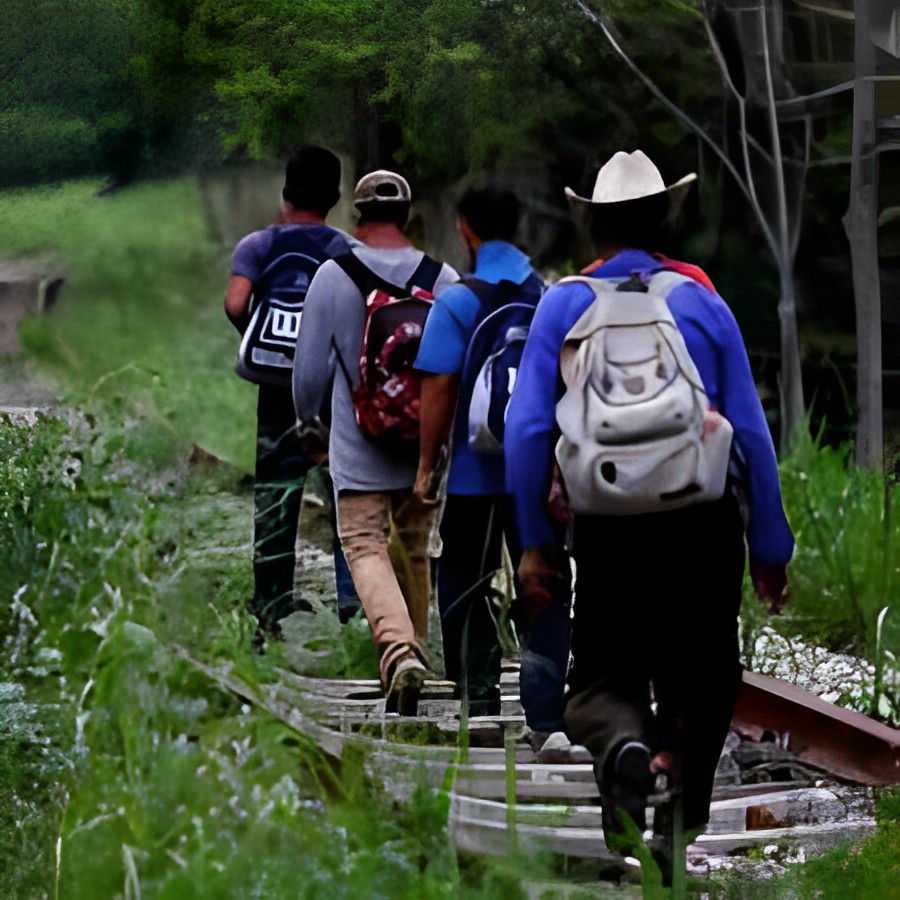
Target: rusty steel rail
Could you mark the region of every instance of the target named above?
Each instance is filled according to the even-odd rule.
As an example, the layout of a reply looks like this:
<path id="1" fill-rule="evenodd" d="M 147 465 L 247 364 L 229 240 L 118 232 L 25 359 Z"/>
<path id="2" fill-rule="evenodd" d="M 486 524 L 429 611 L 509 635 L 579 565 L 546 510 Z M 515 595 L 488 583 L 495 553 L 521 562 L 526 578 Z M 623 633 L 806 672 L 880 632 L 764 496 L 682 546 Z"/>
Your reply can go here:
<path id="1" fill-rule="evenodd" d="M 865 785 L 884 785 L 900 783 L 900 730 L 876 721 L 860 713 L 834 705 L 799 687 L 776 678 L 745 671 L 732 724 L 737 731 L 754 740 L 759 740 L 767 731 L 787 737 L 787 748 L 801 761 L 853 782 Z"/>

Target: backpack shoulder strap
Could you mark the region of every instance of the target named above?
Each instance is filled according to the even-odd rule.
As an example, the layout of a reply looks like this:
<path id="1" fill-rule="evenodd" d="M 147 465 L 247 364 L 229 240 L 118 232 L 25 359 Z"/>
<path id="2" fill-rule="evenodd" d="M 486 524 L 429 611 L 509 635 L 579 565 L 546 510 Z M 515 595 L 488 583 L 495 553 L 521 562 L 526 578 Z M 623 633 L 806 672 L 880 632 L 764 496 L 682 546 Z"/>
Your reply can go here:
<path id="1" fill-rule="evenodd" d="M 663 295 L 667 296 L 670 291 L 681 284 L 694 281 L 691 277 L 668 268 L 661 268 L 651 272 L 651 278 L 648 286 L 652 285 L 654 289 L 659 290 Z"/>
<path id="2" fill-rule="evenodd" d="M 414 286 L 431 292 L 440 274 L 443 264 L 424 253 L 417 267 L 406 283 L 406 290 L 410 291 Z"/>
<path id="3" fill-rule="evenodd" d="M 391 295 L 403 294 L 405 289 L 391 283 L 381 277 L 362 262 L 351 250 L 350 252 L 334 257 L 334 261 L 347 275 L 364 296 L 374 289 L 382 290 Z"/>

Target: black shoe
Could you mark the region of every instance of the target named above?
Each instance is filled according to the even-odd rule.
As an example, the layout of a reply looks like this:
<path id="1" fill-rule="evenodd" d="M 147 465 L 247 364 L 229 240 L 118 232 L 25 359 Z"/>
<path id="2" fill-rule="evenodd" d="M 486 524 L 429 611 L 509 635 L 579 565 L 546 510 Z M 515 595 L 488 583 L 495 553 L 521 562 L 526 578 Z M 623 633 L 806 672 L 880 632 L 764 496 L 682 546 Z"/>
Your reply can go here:
<path id="1" fill-rule="evenodd" d="M 342 606 L 338 606 L 338 617 L 341 624 L 345 625 L 359 613 L 362 608 L 361 604 L 357 602 L 352 604 L 348 603 Z"/>
<path id="2" fill-rule="evenodd" d="M 260 655 L 264 655 L 265 651 L 266 643 L 270 641 L 284 642 L 285 638 L 281 627 L 277 621 L 260 620 L 257 628 L 251 641 L 251 646 L 254 651 Z"/>
<path id="3" fill-rule="evenodd" d="M 653 791 L 655 779 L 650 767 L 652 755 L 648 746 L 638 741 L 628 741 L 621 744 L 610 753 L 601 773 L 595 760 L 594 769 L 600 790 L 602 807 L 601 818 L 606 843 L 608 848 L 624 856 L 633 855 L 646 827 L 646 812 L 649 794 Z"/>
<path id="4" fill-rule="evenodd" d="M 290 608 L 288 614 L 291 614 L 295 612 L 306 612 L 315 613 L 316 611 L 314 607 L 310 601 L 303 598 L 298 598 L 291 601 Z"/>

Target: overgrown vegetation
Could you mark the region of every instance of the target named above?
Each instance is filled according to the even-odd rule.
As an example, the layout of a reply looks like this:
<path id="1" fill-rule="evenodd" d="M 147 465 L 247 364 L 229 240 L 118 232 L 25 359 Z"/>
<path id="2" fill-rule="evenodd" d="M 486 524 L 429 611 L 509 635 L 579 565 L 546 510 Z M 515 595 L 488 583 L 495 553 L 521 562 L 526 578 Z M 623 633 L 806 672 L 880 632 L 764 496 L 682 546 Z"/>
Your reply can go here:
<path id="1" fill-rule="evenodd" d="M 0 183 L 7 186 L 101 173 L 125 183 L 137 172 L 159 174 L 232 156 L 258 158 L 285 154 L 303 136 L 327 140 L 349 154 L 357 150 L 379 156 L 358 161 L 374 168 L 394 155 L 420 181 L 445 181 L 484 164 L 518 164 L 542 150 L 553 131 L 565 136 L 560 143 L 582 142 L 584 134 L 603 133 L 619 141 L 633 128 L 621 111 L 637 100 L 638 84 L 620 79 L 616 97 L 606 89 L 620 67 L 583 24 L 568 0 L 427 0 L 317 0 L 300 4 L 274 0 L 183 0 L 174 4 L 150 0 L 10 1 L 6 6 L 0 60 L 5 75 L 0 90 L 0 118 L 7 138 L 0 149 Z M 609 4 L 633 44 L 645 51 L 651 70 L 679 74 L 678 99 L 702 102 L 719 89 L 709 70 L 710 54 L 696 41 L 688 58 L 677 49 L 703 33 L 695 2 Z M 653 139 L 677 154 L 683 132 L 658 112 L 643 108 Z"/>
<path id="2" fill-rule="evenodd" d="M 28 322 L 21 335 L 32 356 L 54 374 L 71 412 L 29 421 L 0 421 L 0 587 L 9 611 L 0 626 L 0 897 L 204 897 L 519 896 L 519 877 L 496 867 L 460 868 L 446 831 L 447 799 L 423 787 L 401 804 L 365 777 L 363 758 L 328 759 L 311 740 L 221 688 L 175 652 L 176 644 L 207 664 L 223 662 L 250 687 L 270 681 L 283 657 L 278 646 L 262 658 L 250 650 L 251 621 L 243 605 L 249 593 L 251 498 L 244 481 L 253 441 L 252 390 L 231 372 L 235 343 L 220 307 L 228 257 L 208 239 L 191 182 L 149 185 L 100 199 L 89 182 L 7 196 L 0 218 L 3 245 L 21 254 L 53 254 L 69 274 L 63 299 L 53 316 Z M 310 637 L 310 673 L 330 676 L 375 674 L 371 637 L 360 623 L 343 630 L 324 613 Z M 187 463 L 195 445 L 225 460 Z"/>
<path id="3" fill-rule="evenodd" d="M 900 485 L 880 474 L 851 465 L 849 444 L 836 448 L 819 445 L 807 432 L 799 436 L 781 468 L 785 503 L 798 544 L 790 569 L 791 600 L 780 628 L 786 633 L 800 636 L 809 643 L 866 659 L 876 666 L 875 691 L 864 699 L 863 711 L 900 719 L 900 685 L 897 668 L 900 657 L 900 608 L 897 603 L 897 591 L 900 584 Z"/>
<path id="4" fill-rule="evenodd" d="M 29 321 L 21 334 L 31 356 L 53 373 L 73 413 L 32 423 L 0 422 L 0 588 L 9 612 L 0 628 L 0 897 L 124 897 L 319 896 L 517 897 L 529 868 L 519 860 L 513 873 L 492 863 L 460 864 L 446 838 L 446 800 L 421 789 L 407 806 L 398 804 L 365 779 L 360 759 L 328 760 L 305 737 L 218 687 L 171 649 L 176 641 L 203 662 L 225 661 L 250 686 L 272 680 L 278 651 L 261 658 L 249 652 L 250 621 L 243 607 L 250 585 L 250 497 L 241 479 L 252 457 L 253 391 L 231 373 L 235 340 L 220 308 L 227 253 L 210 242 L 192 182 L 149 184 L 100 198 L 93 182 L 5 195 L 0 212 L 0 241 L 12 254 L 54 254 L 69 276 L 54 315 Z M 779 625 L 827 645 L 887 661 L 895 651 L 888 613 L 878 631 L 879 610 L 889 604 L 897 567 L 896 487 L 886 495 L 879 479 L 847 469 L 845 453 L 801 444 L 784 466 L 786 502 L 799 540 L 793 570 L 794 600 Z M 861 849 L 798 868 L 797 884 L 854 885 L 838 896 L 862 897 L 898 840 L 891 793 L 883 806 L 882 831 Z M 324 626 L 315 638 L 317 674 L 371 673 L 371 641 L 362 627 L 330 631 Z M 207 468 L 185 464 L 195 444 L 226 461 Z"/>

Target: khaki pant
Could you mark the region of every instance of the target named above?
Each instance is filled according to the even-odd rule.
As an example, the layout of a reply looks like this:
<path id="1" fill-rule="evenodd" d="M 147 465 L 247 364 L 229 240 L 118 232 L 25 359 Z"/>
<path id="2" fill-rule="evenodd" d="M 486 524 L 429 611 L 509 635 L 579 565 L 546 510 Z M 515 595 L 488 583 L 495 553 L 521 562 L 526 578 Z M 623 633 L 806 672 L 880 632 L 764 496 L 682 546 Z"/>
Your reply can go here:
<path id="1" fill-rule="evenodd" d="M 379 655 L 382 682 L 387 686 L 392 665 L 413 650 L 424 662 L 431 588 L 428 540 L 436 507 L 424 507 L 412 500 L 412 488 L 368 492 L 340 491 L 337 500 L 338 531 L 351 574 L 371 629 Z M 395 539 L 392 543 L 392 527 Z"/>

